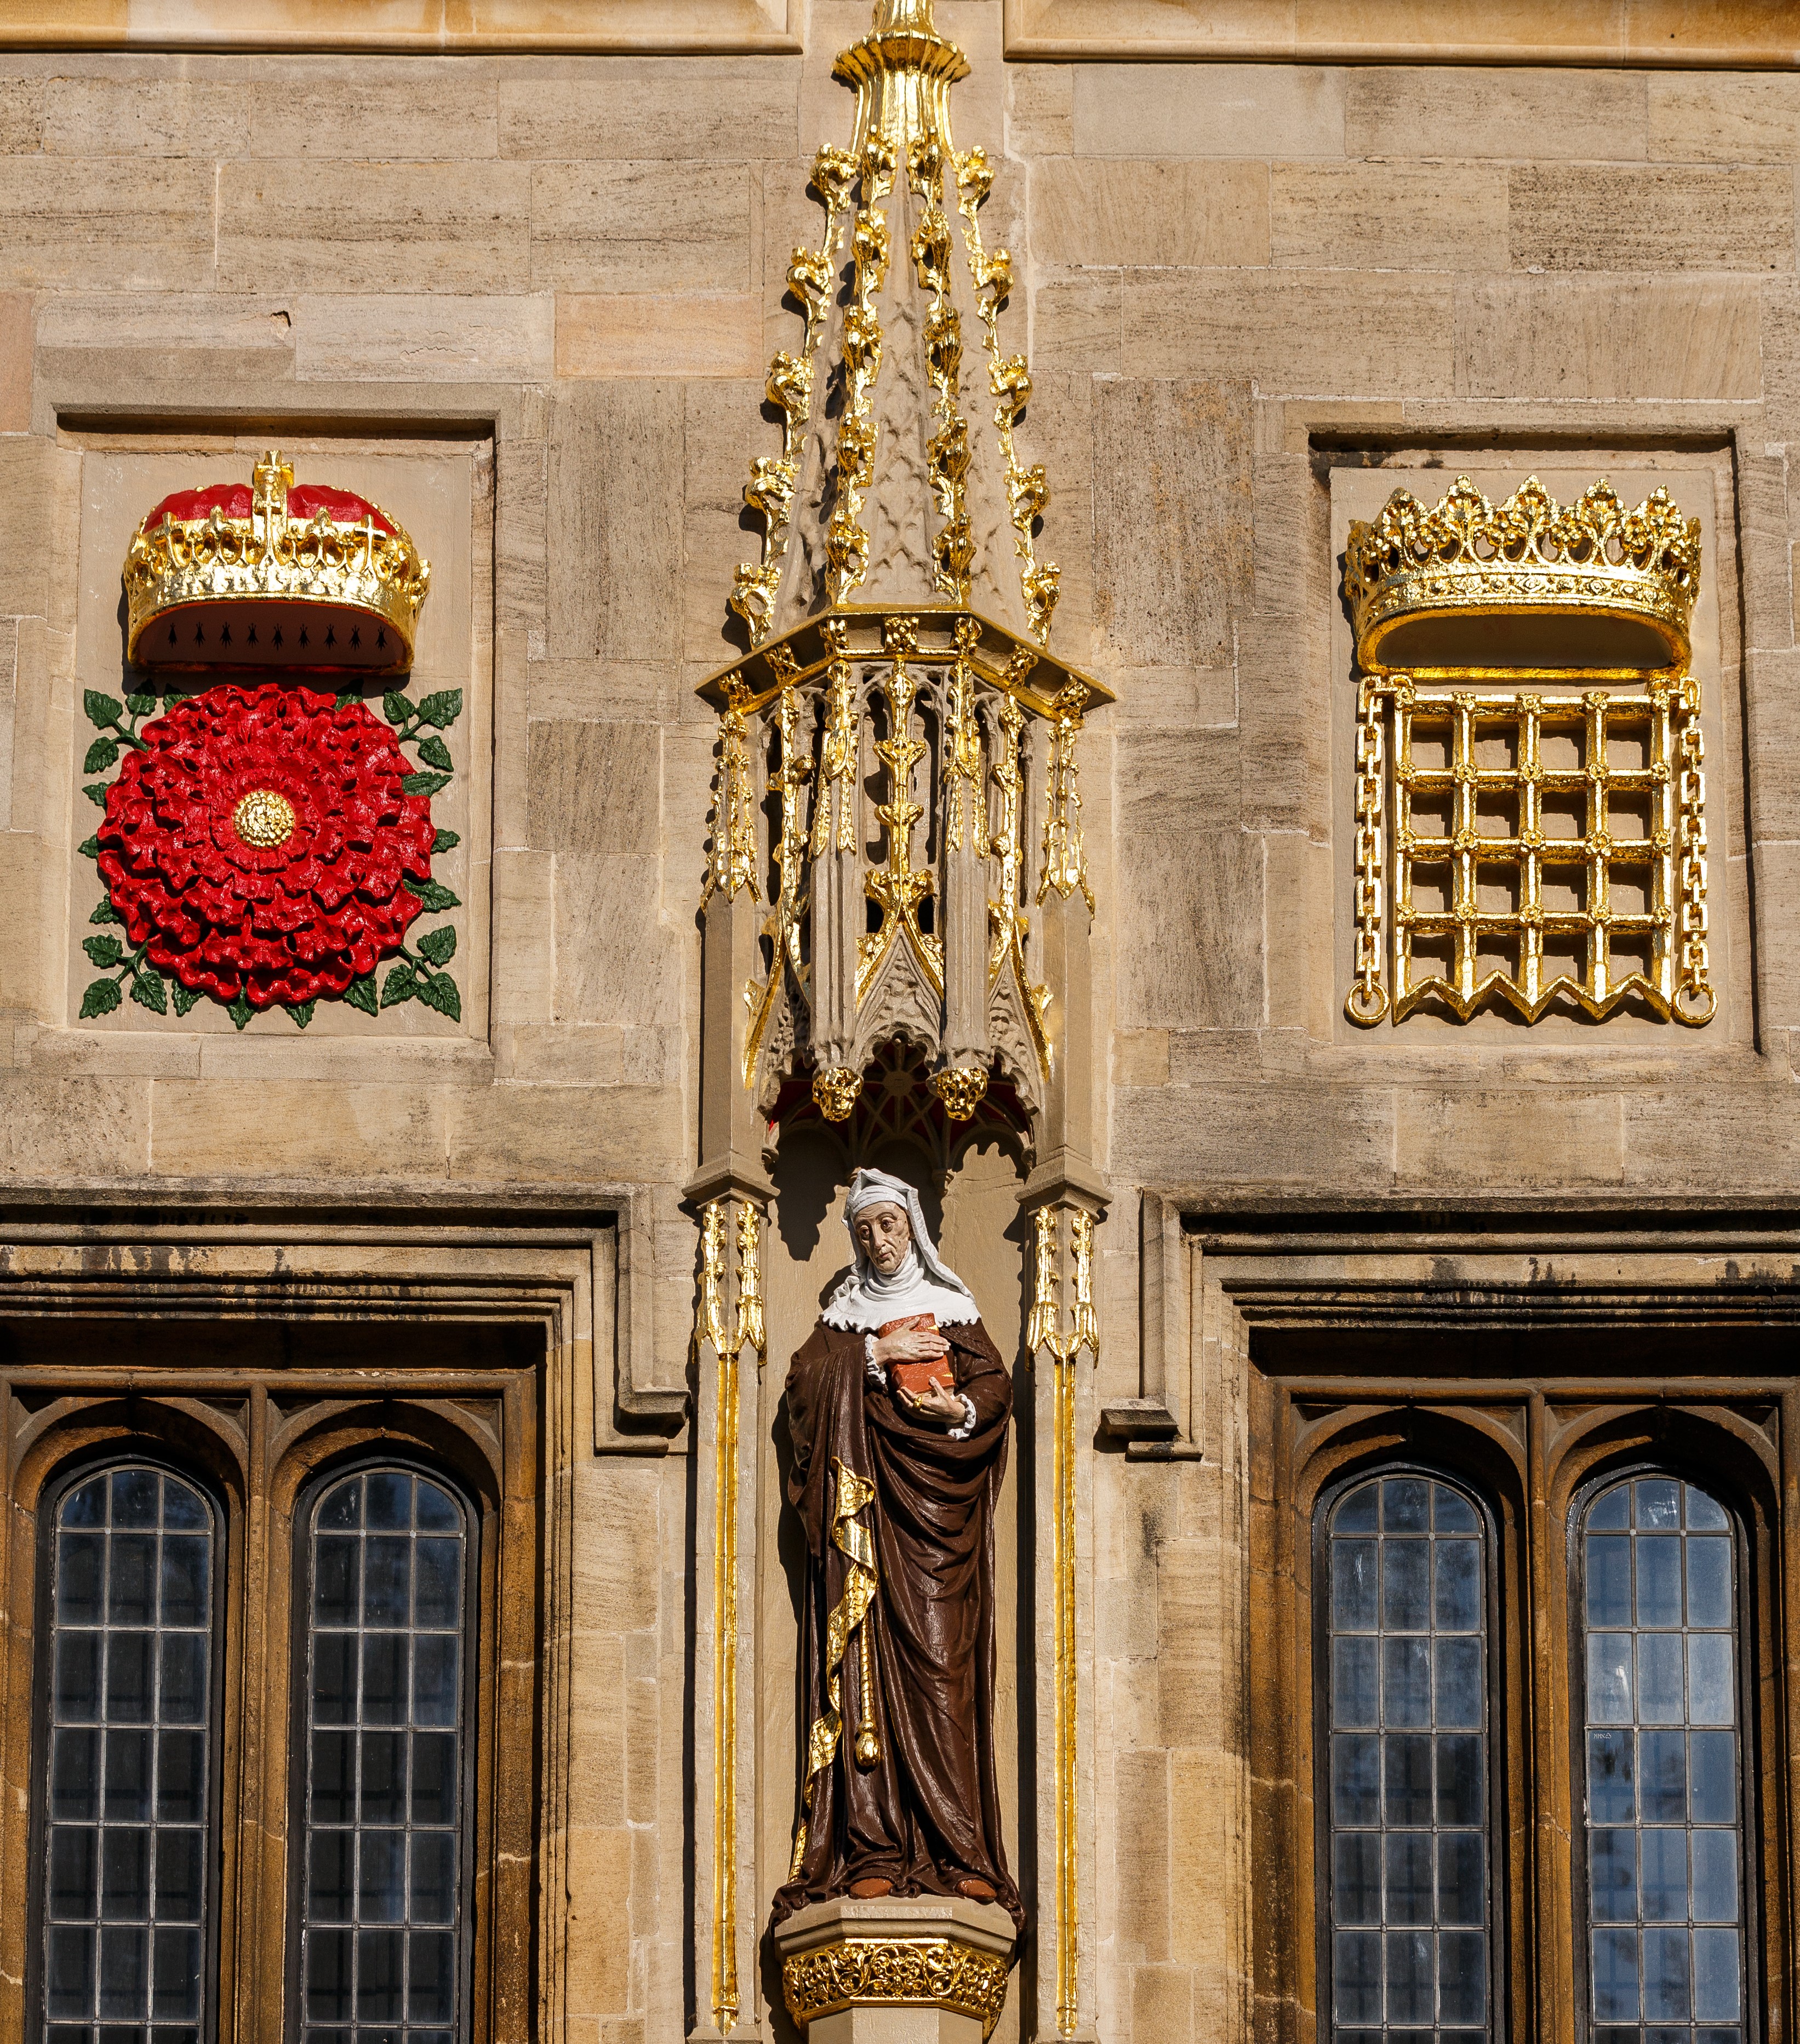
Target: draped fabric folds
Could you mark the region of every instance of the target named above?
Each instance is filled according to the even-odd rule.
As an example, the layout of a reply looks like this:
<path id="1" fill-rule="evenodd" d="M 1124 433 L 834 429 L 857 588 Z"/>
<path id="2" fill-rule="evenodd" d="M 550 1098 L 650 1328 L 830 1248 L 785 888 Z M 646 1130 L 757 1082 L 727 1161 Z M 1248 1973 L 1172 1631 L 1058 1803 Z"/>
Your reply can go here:
<path id="1" fill-rule="evenodd" d="M 793 1360 L 786 1384 L 787 1412 L 796 1454 L 788 1493 L 804 1523 L 808 1555 L 801 1648 L 808 1754 L 793 1870 L 773 1903 L 774 1923 L 808 1904 L 843 1895 L 854 1881 L 885 1877 L 897 1896 L 954 1895 L 970 1877 L 987 1881 L 1021 1931 L 1025 1919 L 1002 1839 L 993 1735 L 995 1519 L 1007 1452 L 1013 1386 L 980 1320 L 941 1330 L 950 1343 L 957 1388 L 973 1403 L 977 1423 L 966 1440 L 908 1412 L 887 1384 L 866 1370 L 863 1335 L 819 1325 Z"/>

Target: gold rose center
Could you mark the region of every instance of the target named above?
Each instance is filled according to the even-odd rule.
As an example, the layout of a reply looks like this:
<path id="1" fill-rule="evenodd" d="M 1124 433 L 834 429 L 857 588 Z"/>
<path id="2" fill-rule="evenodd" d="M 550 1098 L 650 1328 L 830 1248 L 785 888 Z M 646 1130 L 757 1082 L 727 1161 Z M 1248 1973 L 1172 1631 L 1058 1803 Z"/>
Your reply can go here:
<path id="1" fill-rule="evenodd" d="M 278 792 L 261 788 L 246 793 L 236 805 L 232 818 L 233 827 L 243 843 L 257 849 L 275 849 L 284 844 L 296 828 L 296 814 L 290 803 Z"/>

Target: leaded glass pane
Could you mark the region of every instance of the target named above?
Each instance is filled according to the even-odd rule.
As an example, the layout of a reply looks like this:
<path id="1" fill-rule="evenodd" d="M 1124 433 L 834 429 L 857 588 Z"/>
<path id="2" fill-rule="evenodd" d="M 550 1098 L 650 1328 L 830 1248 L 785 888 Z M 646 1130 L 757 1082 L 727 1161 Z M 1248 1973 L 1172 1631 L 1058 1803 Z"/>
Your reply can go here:
<path id="1" fill-rule="evenodd" d="M 203 1949 L 213 1862 L 209 1800 L 216 1531 L 213 1509 L 203 1494 L 173 1474 L 129 1466 L 94 1474 L 67 1493 L 56 1510 L 50 1554 L 49 1669 L 40 1917 L 40 2015 L 52 2044 L 197 2044 L 211 2021 Z"/>
<path id="2" fill-rule="evenodd" d="M 447 2044 L 464 2024 L 466 1992 L 462 1982 L 464 1835 L 460 1792 L 467 1733 L 463 1708 L 467 1531 L 463 1508 L 441 1486 L 405 1470 L 372 1470 L 342 1479 L 319 1498 L 311 1522 L 305 1735 L 306 1783 L 301 1888 L 301 2022 L 305 2044 Z"/>
<path id="3" fill-rule="evenodd" d="M 1594 1499 L 1587 1514 L 1582 1544 L 1585 1662 L 1590 2010 L 1595 2044 L 1741 2044 L 1744 2007 L 1734 1556 L 1729 1519 L 1717 1501 L 1691 1485 L 1656 1477 L 1621 1481 Z"/>
<path id="4" fill-rule="evenodd" d="M 1482 1520 L 1469 1500 L 1449 1486 L 1421 1476 L 1376 1477 L 1346 1493 L 1333 1508 L 1327 1530 L 1330 1975 L 1334 2044 L 1484 2044 L 1491 2031 L 1486 1570 Z"/>

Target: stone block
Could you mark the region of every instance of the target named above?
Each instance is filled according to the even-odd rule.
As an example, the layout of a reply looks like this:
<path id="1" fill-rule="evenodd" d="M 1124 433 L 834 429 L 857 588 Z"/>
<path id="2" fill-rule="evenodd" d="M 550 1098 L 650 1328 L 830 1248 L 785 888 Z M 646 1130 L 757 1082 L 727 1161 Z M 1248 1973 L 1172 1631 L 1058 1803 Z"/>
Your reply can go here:
<path id="1" fill-rule="evenodd" d="M 1080 64 L 1073 68 L 1073 152 L 1087 157 L 1337 158 L 1344 155 L 1345 72 L 1290 65 L 1202 65 Z"/>
<path id="2" fill-rule="evenodd" d="M 765 58 L 754 63 L 686 56 L 671 58 L 620 58 L 578 71 L 572 66 L 503 72 L 497 88 L 501 153 L 509 157 L 551 159 L 647 161 L 675 158 L 735 161 L 787 154 L 805 146 L 796 140 L 800 65 L 796 60 Z"/>
<path id="3" fill-rule="evenodd" d="M 1323 1094 L 1316 1088 L 1272 1082 L 1254 1089 L 1215 1085 L 1115 1092 L 1111 1139 L 1115 1155 L 1130 1155 L 1143 1183 L 1169 1185 L 1309 1185 L 1332 1182 L 1347 1192 L 1384 1189 L 1391 1183 L 1394 1136 L 1392 1091 L 1390 1087 L 1342 1085 Z"/>
<path id="4" fill-rule="evenodd" d="M 76 555 L 80 463 L 79 452 L 43 437 L 19 434 L 0 437 L 0 616 L 39 617 L 63 628 L 71 624 L 75 592 L 71 567 Z"/>
<path id="5" fill-rule="evenodd" d="M 1794 1157 L 1800 1153 L 1800 1108 L 1794 1085 L 1785 1081 L 1777 1085 L 1741 1084 L 1707 1089 L 1645 1089 L 1627 1094 L 1623 1103 L 1626 1184 L 1664 1196 L 1720 1190 L 1721 1161 L 1725 1162 L 1728 1189 L 1736 1196 L 1765 1191 L 1784 1197 L 1793 1184 Z M 1800 972 L 1790 968 L 1786 988 L 1764 1007 L 1764 1024 L 1779 1026 L 1800 1018 Z M 1781 876 L 1790 889 L 1800 874 L 1790 872 Z"/>
<path id="6" fill-rule="evenodd" d="M 659 735 L 654 724 L 558 721 L 533 723 L 530 730 L 528 841 L 534 850 L 582 854 L 647 854 L 655 851 L 658 827 Z"/>
<path id="7" fill-rule="evenodd" d="M 1326 841 L 1295 831 L 1272 832 L 1265 836 L 1266 919 L 1265 937 L 1267 1014 L 1272 1032 L 1259 1041 L 1259 1051 L 1269 1063 L 1295 1038 L 1276 1036 L 1274 1030 L 1307 1030 L 1322 1039 L 1329 1038 L 1343 989 L 1334 986 L 1332 942 L 1334 908 L 1331 847 Z"/>
<path id="8" fill-rule="evenodd" d="M 42 148 L 44 97 L 47 82 L 40 77 L 17 77 L 0 79 L 0 154 L 34 154 Z"/>
<path id="9" fill-rule="evenodd" d="M 496 1026 L 551 1022 L 555 1015 L 554 859 L 551 855 L 520 850 L 496 850 L 493 864 L 493 903 L 494 1019 Z"/>
<path id="10" fill-rule="evenodd" d="M 546 650 L 552 657 L 591 656 L 636 662 L 674 659 L 679 649 L 682 413 L 679 386 L 644 381 L 566 386 L 556 400 L 549 471 L 549 617 Z"/>
<path id="11" fill-rule="evenodd" d="M 544 1087 L 497 1085 L 462 1090 L 448 1098 L 449 1166 L 453 1177 L 490 1183 L 526 1181 L 678 1181 L 686 1160 L 686 1117 L 678 1089 L 658 1087 Z"/>
<path id="12" fill-rule="evenodd" d="M 754 294 L 704 292 L 558 294 L 555 302 L 555 372 L 562 378 L 646 377 L 761 379 L 765 367 L 762 302 Z M 750 398 L 753 413 L 759 391 Z"/>
<path id="13" fill-rule="evenodd" d="M 1160 831 L 1139 838 L 1128 836 L 1121 862 L 1124 899 L 1116 998 L 1118 1020 L 1126 1028 L 1257 1028 L 1265 1020 L 1264 974 L 1265 861 L 1262 840 L 1242 832 L 1198 828 L 1192 833 Z"/>
<path id="14" fill-rule="evenodd" d="M 730 293 L 753 290 L 760 281 L 760 182 L 750 166 L 659 161 L 538 163 L 530 167 L 531 275 L 535 286 L 581 292 L 698 290 Z"/>
<path id="15" fill-rule="evenodd" d="M 1095 622 L 1100 640 L 1132 665 L 1216 667 L 1230 663 L 1235 613 L 1247 598 L 1251 574 L 1249 389 L 1241 381 L 1131 381 L 1104 382 L 1096 390 L 1093 412 Z"/>
<path id="16" fill-rule="evenodd" d="M 75 172 L 67 162 L 47 157 L 0 156 L 0 286 L 118 290 L 208 289 L 214 281 L 213 165 L 175 160 L 93 159 Z"/>
<path id="17" fill-rule="evenodd" d="M 1123 273 L 1116 271 L 1041 277 L 1030 292 L 1033 370 L 1117 375 L 1123 363 Z"/>
<path id="18" fill-rule="evenodd" d="M 1238 642 L 1238 715 L 1242 740 L 1242 815 L 1247 827 L 1307 832 L 1320 840 L 1330 836 L 1330 670 L 1318 641 L 1320 620 L 1271 619 L 1256 615 L 1240 622 Z"/>
<path id="19" fill-rule="evenodd" d="M 1518 1187 L 1573 1187 L 1618 1183 L 1624 1173 L 1622 1100 L 1620 1093 L 1541 1084 L 1514 1090 L 1401 1087 L 1396 1097 L 1396 1183 L 1401 1186 L 1475 1191 Z M 1595 1073 L 1595 1082 L 1604 1084 L 1604 1073 Z"/>
<path id="20" fill-rule="evenodd" d="M 480 62 L 449 64 L 424 60 L 386 60 L 378 67 L 363 58 L 344 58 L 309 68 L 305 75 L 256 83 L 250 94 L 250 150 L 259 157 L 287 159 L 312 157 L 382 163 L 444 160 L 463 162 L 493 157 L 498 151 L 497 83 L 493 67 Z"/>
<path id="21" fill-rule="evenodd" d="M 1285 267 L 1480 271 L 1506 267 L 1508 206 L 1507 171 L 1495 163 L 1465 161 L 1423 164 L 1386 163 L 1376 172 L 1362 165 L 1277 163 L 1271 177 L 1272 261 Z"/>
<path id="22" fill-rule="evenodd" d="M 630 1898 L 631 1892 L 632 1833 L 625 1828 L 570 1828 L 564 1872 L 567 1887 L 566 1992 L 569 2010 L 578 2015 L 623 2011 L 628 2005 L 631 1950 Z"/>
<path id="23" fill-rule="evenodd" d="M 554 302 L 549 295 L 531 296 L 378 294 L 365 297 L 310 294 L 295 300 L 292 316 L 297 373 L 302 380 L 518 382 L 551 381 L 554 371 Z"/>
<path id="24" fill-rule="evenodd" d="M 271 356 L 291 361 L 294 350 L 293 315 L 286 298 L 209 293 L 109 292 L 58 292 L 42 298 L 37 305 L 37 344 L 40 352 L 140 349 L 239 358 L 244 364 L 259 361 L 264 373 L 281 373 Z"/>
<path id="25" fill-rule="evenodd" d="M 1032 65 L 1014 63 L 1007 67 L 1008 92 L 1005 136 L 1008 153 L 1016 157 L 1037 160 L 1071 154 L 1073 146 L 1073 75 L 1072 67 L 1063 65 Z"/>
<path id="26" fill-rule="evenodd" d="M 1255 610 L 1261 616 L 1297 617 L 1307 615 L 1313 605 L 1317 564 L 1329 549 L 1329 500 L 1318 485 L 1311 457 L 1306 454 L 1257 453 L 1253 463 L 1253 567 Z"/>
<path id="27" fill-rule="evenodd" d="M 1748 72 L 1691 71 L 1650 74 L 1647 80 L 1649 156 L 1654 159 L 1687 163 L 1791 163 L 1800 152 L 1800 79 L 1790 71 Z"/>
<path id="28" fill-rule="evenodd" d="M 31 420 L 33 332 L 33 300 L 28 293 L 0 293 L 0 435 L 28 432 Z"/>
<path id="29" fill-rule="evenodd" d="M 218 198 L 218 282 L 224 290 L 366 293 L 428 291 L 467 294 L 525 290 L 531 280 L 529 171 L 521 166 L 492 163 L 474 177 L 460 163 L 401 162 L 351 168 L 331 159 L 233 162 L 221 167 Z M 207 172 L 209 220 L 213 178 Z"/>
<path id="30" fill-rule="evenodd" d="M 504 436 L 495 450 L 496 569 L 495 625 L 501 636 L 523 635 L 529 652 L 542 652 L 546 641 L 547 600 L 547 518 L 548 450 L 543 440 Z"/>
<path id="31" fill-rule="evenodd" d="M 1033 261 L 1069 267 L 1140 264 L 1212 267 L 1267 265 L 1270 254 L 1270 173 L 1266 163 L 1092 160 L 1051 158 L 1034 166 L 1030 192 L 1030 244 Z"/>
<path id="32" fill-rule="evenodd" d="M 680 1027 L 686 964 L 674 933 L 658 917 L 658 862 L 653 858 L 566 855 L 558 858 L 556 899 L 557 1020 L 564 1024 L 601 1022 L 643 1028 Z"/>
<path id="33" fill-rule="evenodd" d="M 1756 398 L 1760 391 L 1760 306 L 1756 286 L 1748 279 L 1673 277 L 1656 279 L 1498 279 L 1465 282 L 1457 287 L 1455 321 L 1456 383 L 1459 396 L 1507 400 L 1679 398 L 1717 402 Z"/>
<path id="34" fill-rule="evenodd" d="M 1453 391 L 1452 287 L 1448 282 L 1385 275 L 1377 280 L 1329 272 L 1207 273 L 1138 271 L 1126 272 L 1122 369 L 1127 376 L 1247 375 L 1265 394 L 1446 397 Z"/>
<path id="35" fill-rule="evenodd" d="M 528 710 L 532 720 L 602 720 L 674 723 L 683 705 L 677 701 L 679 678 L 672 668 L 650 663 L 612 663 L 589 659 L 532 661 L 528 668 Z"/>
<path id="36" fill-rule="evenodd" d="M 250 95 L 240 84 L 206 83 L 163 74 L 147 76 L 64 76 L 45 80 L 42 106 L 42 146 L 45 154 L 88 159 L 120 156 L 208 159 L 242 155 L 248 145 Z"/>
<path id="37" fill-rule="evenodd" d="M 1794 644 L 1794 632 L 1791 552 L 1788 525 L 1787 463 L 1781 455 L 1755 455 L 1744 451 L 1737 462 L 1738 520 L 1745 640 L 1749 649 L 1783 648 Z"/>
<path id="38" fill-rule="evenodd" d="M 152 1127 L 156 1170 L 178 1177 L 241 1172 L 253 1156 L 270 1169 L 271 1131 L 283 1174 L 317 1174 L 335 1178 L 437 1178 L 444 1174 L 447 1090 L 424 1078 L 403 1084 L 308 1084 L 266 1078 L 258 1080 L 159 1081 L 153 1089 Z"/>
<path id="39" fill-rule="evenodd" d="M 151 1167 L 151 1082 L 108 1076 L 63 1079 L 0 1068 L 0 1154 L 10 1178 L 52 1185 L 74 1178 L 113 1179 L 140 1176 Z"/>
<path id="40" fill-rule="evenodd" d="M 1169 1757 L 1165 1750 L 1119 1753 L 1113 1768 L 1115 1877 L 1122 1935 L 1139 1958 L 1153 1962 L 1167 1958 L 1172 1899 L 1169 1875 Z"/>
<path id="41" fill-rule="evenodd" d="M 1510 247 L 1514 269 L 1551 271 L 1794 271 L 1795 186 L 1791 170 L 1520 164 L 1510 172 Z"/>
<path id="42" fill-rule="evenodd" d="M 1516 67 L 1399 66 L 1357 67 L 1346 79 L 1345 149 L 1354 158 L 1633 160 L 1647 154 L 1646 86 L 1644 75 L 1521 65 Z"/>

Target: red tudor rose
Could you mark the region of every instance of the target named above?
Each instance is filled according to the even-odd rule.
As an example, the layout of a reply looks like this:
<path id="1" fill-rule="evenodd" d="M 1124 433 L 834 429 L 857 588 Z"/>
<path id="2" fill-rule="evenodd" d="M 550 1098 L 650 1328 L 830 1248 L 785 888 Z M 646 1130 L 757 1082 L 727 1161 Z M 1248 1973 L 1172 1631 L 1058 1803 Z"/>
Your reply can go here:
<path id="1" fill-rule="evenodd" d="M 257 1010 L 340 993 L 397 949 L 422 904 L 403 882 L 428 880 L 434 835 L 428 797 L 403 793 L 402 778 L 413 770 L 386 726 L 357 701 L 340 708 L 333 697 L 295 686 L 221 685 L 178 704 L 140 730 L 147 751 L 130 750 L 107 797 L 97 863 L 134 947 L 148 941 L 148 962 L 228 1003 L 242 995 Z"/>

